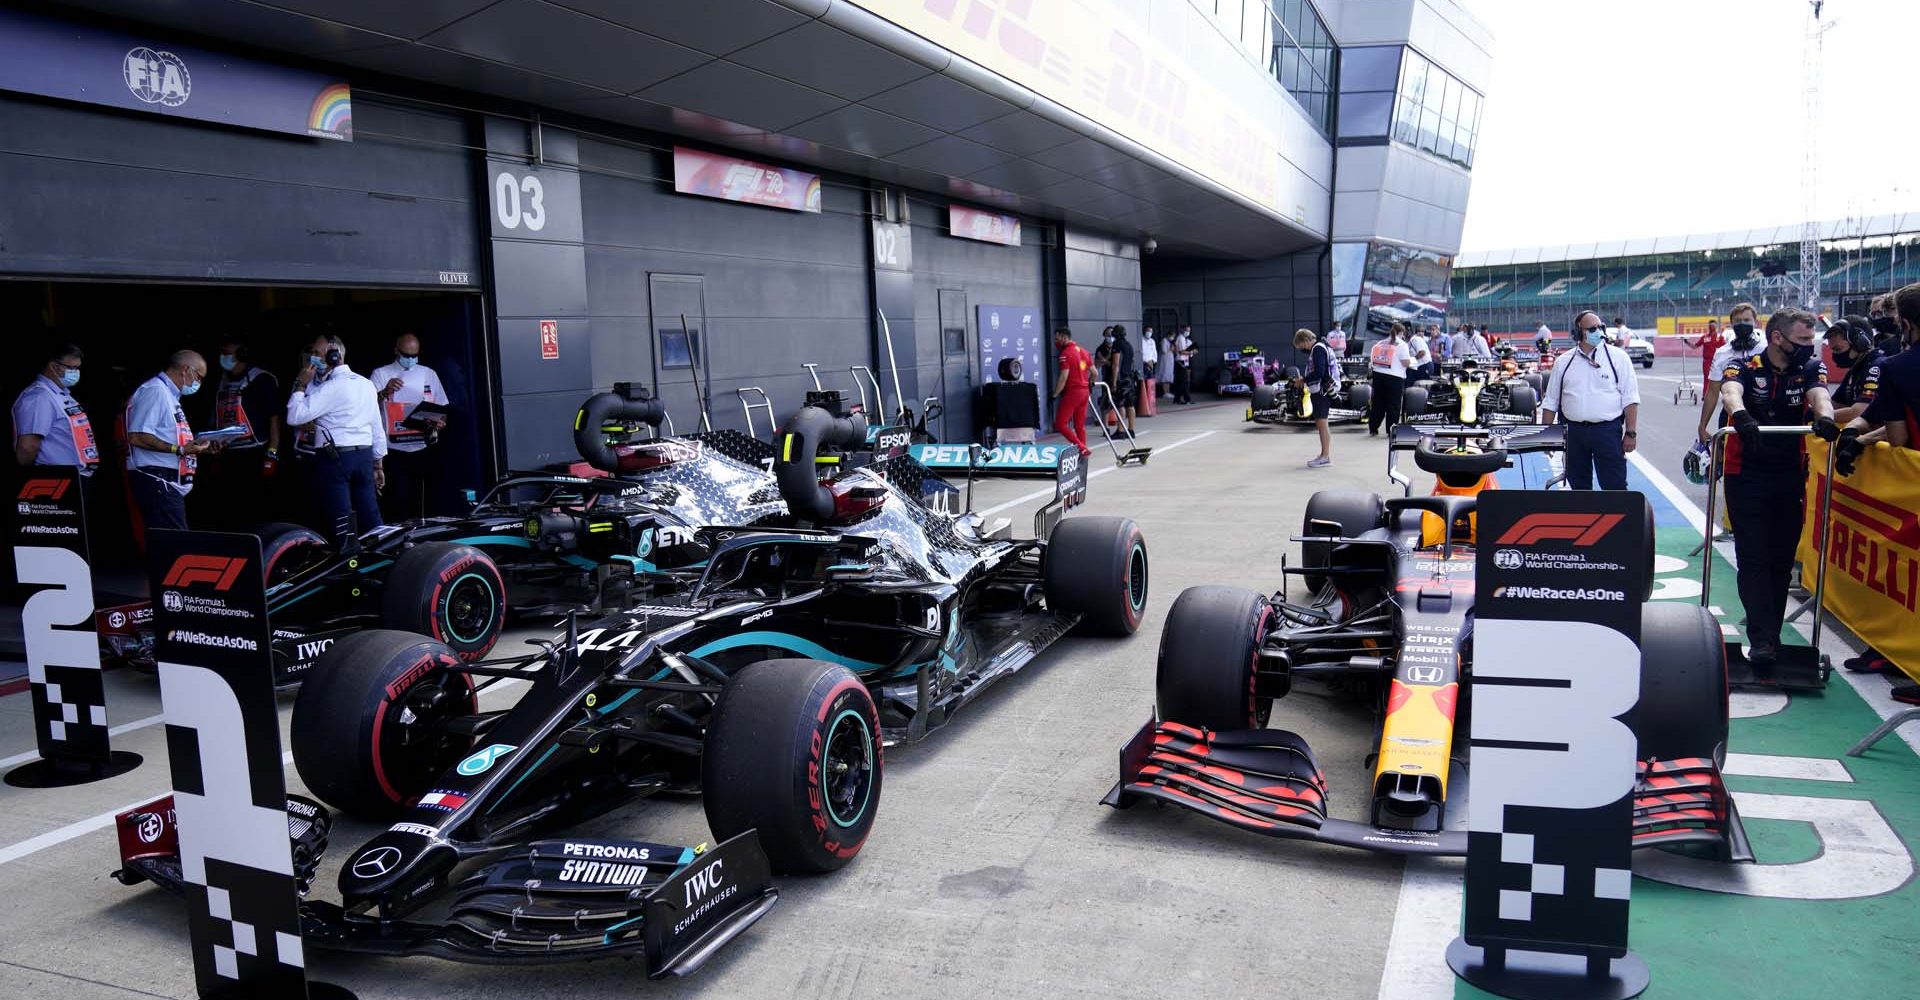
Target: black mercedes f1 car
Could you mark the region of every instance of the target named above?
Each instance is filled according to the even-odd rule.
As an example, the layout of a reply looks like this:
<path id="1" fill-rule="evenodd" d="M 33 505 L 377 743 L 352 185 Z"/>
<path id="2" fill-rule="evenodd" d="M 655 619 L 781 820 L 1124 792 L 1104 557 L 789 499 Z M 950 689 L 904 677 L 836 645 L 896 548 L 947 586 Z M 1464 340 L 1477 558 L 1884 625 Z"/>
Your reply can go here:
<path id="1" fill-rule="evenodd" d="M 1457 720 L 1470 712 L 1473 677 L 1474 513 L 1478 495 L 1513 454 L 1562 449 L 1560 428 L 1444 430 L 1459 446 L 1435 447 L 1436 434 L 1401 426 L 1395 443 L 1411 438 L 1417 466 L 1439 478 L 1437 495 L 1386 499 L 1361 491 L 1321 491 L 1308 500 L 1300 543 L 1302 565 L 1281 572 L 1304 579 L 1309 598 L 1298 604 L 1283 589 L 1269 596 L 1227 585 L 1190 588 L 1174 602 L 1159 647 L 1155 714 L 1122 749 L 1120 779 L 1103 802 L 1121 809 L 1145 799 L 1180 805 L 1255 833 L 1389 852 L 1459 856 L 1466 851 L 1464 776 L 1454 753 Z M 1634 802 L 1635 846 L 1704 842 L 1724 860 L 1749 860 L 1752 855 L 1720 773 L 1728 731 L 1726 672 L 1718 623 L 1698 605 L 1660 601 L 1642 605 L 1643 696 L 1635 713 L 1641 771 Z M 1363 820 L 1340 819 L 1329 812 L 1326 777 L 1307 742 L 1292 732 L 1265 728 L 1274 702 L 1309 679 L 1333 685 L 1374 705 L 1379 718 Z"/>
<path id="2" fill-rule="evenodd" d="M 1072 630 L 1124 637 L 1139 625 L 1148 593 L 1148 553 L 1140 530 L 1127 518 L 1061 517 L 1085 497 L 1087 470 L 1076 453 L 1060 456 L 1054 498 L 1035 516 L 1036 538 L 1013 539 L 1009 524 L 929 509 L 932 474 L 904 453 L 908 435 L 876 435 L 880 461 L 840 473 L 845 454 L 870 447 L 864 419 L 807 406 L 778 434 L 773 468 L 785 509 L 737 526 L 699 528 L 698 544 L 712 553 L 695 585 L 581 624 L 522 659 L 464 662 L 445 642 L 386 629 L 357 632 L 336 642 L 301 689 L 291 721 L 293 758 L 308 789 L 339 810 L 393 824 L 353 853 L 338 877 L 342 903 L 306 902 L 305 937 L 314 946 L 379 954 L 426 954 L 479 962 L 536 961 L 646 950 L 650 974 L 684 972 L 764 913 L 776 896 L 766 873 L 834 871 L 859 853 L 880 807 L 883 744 L 919 739 Z M 656 791 L 699 792 L 720 847 L 709 852 L 630 841 L 543 840 L 556 830 Z M 179 885 L 176 857 L 135 844 L 120 877 Z M 529 682 L 512 708 L 481 712 L 475 683 Z M 122 827 L 164 824 L 164 801 L 128 812 Z M 686 941 L 686 920 L 706 920 L 700 940 Z"/>
<path id="3" fill-rule="evenodd" d="M 766 465 L 772 447 L 734 430 L 680 437 L 656 437 L 665 410 L 641 388 L 623 385 L 588 399 L 575 416 L 575 442 L 592 476 L 550 472 L 516 473 L 477 498 L 468 514 L 386 525 L 361 533 L 337 548 L 307 527 L 273 523 L 259 531 L 268 586 L 276 684 L 297 684 L 333 642 L 367 627 L 387 627 L 423 633 L 445 644 L 461 659 L 480 659 L 494 646 L 509 613 L 563 615 L 568 609 L 617 610 L 656 590 L 683 588 L 705 563 L 709 551 L 693 529 L 709 524 L 740 524 L 785 510 Z M 95 615 L 109 653 L 136 666 L 152 663 L 151 613 L 145 602 L 104 609 Z"/>

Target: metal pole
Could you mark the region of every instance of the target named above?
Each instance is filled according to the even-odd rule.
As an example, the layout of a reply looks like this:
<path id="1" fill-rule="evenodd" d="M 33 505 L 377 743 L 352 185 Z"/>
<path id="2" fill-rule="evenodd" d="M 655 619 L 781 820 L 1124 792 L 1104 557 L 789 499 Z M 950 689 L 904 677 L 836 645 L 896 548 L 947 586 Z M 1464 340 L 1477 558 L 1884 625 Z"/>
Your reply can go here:
<path id="1" fill-rule="evenodd" d="M 687 339 L 689 348 L 691 365 L 690 369 L 696 394 L 696 403 L 703 432 L 711 433 L 711 427 L 707 409 L 707 402 L 701 385 L 699 373 L 704 357 L 699 345 L 691 336 L 685 313 L 680 315 L 683 336 Z"/>
<path id="2" fill-rule="evenodd" d="M 877 310 L 882 328 L 883 336 L 887 350 L 891 378 L 894 385 L 896 402 L 896 415 L 905 416 L 904 398 L 900 384 L 894 346 L 889 324 L 883 310 Z M 884 408 L 884 399 L 880 401 Z"/>
<path id="3" fill-rule="evenodd" d="M 1813 598 L 1814 620 L 1811 642 L 1818 655 L 1822 630 L 1824 604 L 1823 600 L 1828 561 L 1826 551 L 1830 534 L 1830 513 L 1837 453 L 1837 442 L 1827 442 L 1828 458 L 1817 529 L 1814 549 L 1818 564 Z"/>

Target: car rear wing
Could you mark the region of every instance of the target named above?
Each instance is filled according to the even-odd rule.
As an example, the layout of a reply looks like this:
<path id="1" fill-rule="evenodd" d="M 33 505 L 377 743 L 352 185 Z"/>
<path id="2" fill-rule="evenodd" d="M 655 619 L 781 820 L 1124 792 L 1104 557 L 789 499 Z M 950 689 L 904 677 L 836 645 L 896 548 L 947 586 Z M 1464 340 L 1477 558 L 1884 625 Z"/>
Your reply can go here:
<path id="1" fill-rule="evenodd" d="M 1468 442 L 1476 442 L 1489 451 L 1499 450 L 1511 455 L 1565 451 L 1565 426 L 1560 424 L 1548 425 L 1521 424 L 1508 427 L 1473 427 L 1456 425 L 1416 426 L 1401 423 L 1394 428 L 1386 456 L 1388 479 L 1402 487 L 1404 495 L 1412 496 L 1412 479 L 1398 469 L 1398 453 L 1418 451 L 1424 443 L 1439 437 L 1463 447 Z M 1548 481 L 1544 488 L 1550 489 L 1565 478 L 1563 473 Z"/>

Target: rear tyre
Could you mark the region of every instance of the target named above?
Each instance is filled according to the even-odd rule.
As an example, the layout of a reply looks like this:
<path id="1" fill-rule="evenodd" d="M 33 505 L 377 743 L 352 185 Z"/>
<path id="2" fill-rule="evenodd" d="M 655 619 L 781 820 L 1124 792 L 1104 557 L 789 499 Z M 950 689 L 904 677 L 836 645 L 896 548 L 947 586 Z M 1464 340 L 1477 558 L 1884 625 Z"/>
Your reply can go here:
<path id="1" fill-rule="evenodd" d="M 266 587 L 272 587 L 332 552 L 331 547 L 323 536 L 304 526 L 290 523 L 276 522 L 263 525 L 257 531 L 263 558 L 262 563 Z"/>
<path id="2" fill-rule="evenodd" d="M 1198 586 L 1183 591 L 1174 602 L 1163 629 L 1156 672 L 1156 703 L 1160 720 L 1217 730 L 1239 730 L 1265 726 L 1273 699 L 1258 698 L 1254 691 L 1255 659 L 1270 611 L 1263 597 L 1247 589 L 1222 586 Z"/>
<path id="3" fill-rule="evenodd" d="M 705 739 L 702 780 L 705 813 L 715 837 L 721 841 L 753 829 L 775 872 L 824 873 L 843 867 L 859 852 L 874 823 L 882 786 L 881 730 L 876 708 L 865 685 L 845 667 L 809 659 L 775 659 L 752 663 L 735 673 L 723 689 Z"/>
<path id="4" fill-rule="evenodd" d="M 349 814 L 381 822 L 400 815 L 471 749 L 472 738 L 449 732 L 445 723 L 477 713 L 477 700 L 470 676 L 459 672 L 460 660 L 448 646 L 417 634 L 388 630 L 368 630 L 344 636 L 321 655 L 299 691 L 292 714 L 290 740 L 296 768 L 307 787 L 323 801 Z"/>
<path id="5" fill-rule="evenodd" d="M 1064 519 L 1054 529 L 1042 553 L 1042 573 L 1045 598 L 1050 609 L 1082 615 L 1080 630 L 1085 634 L 1116 637 L 1131 635 L 1141 623 L 1148 595 L 1149 563 L 1143 534 L 1132 519 L 1119 517 L 1076 517 Z"/>
<path id="6" fill-rule="evenodd" d="M 1342 537 L 1355 537 L 1363 532 L 1382 525 L 1384 514 L 1384 505 L 1378 494 L 1360 490 L 1327 490 L 1314 493 L 1308 501 L 1302 524 L 1302 535 L 1312 535 L 1311 524 L 1316 520 L 1329 521 L 1340 525 Z M 1332 544 L 1321 542 L 1302 542 L 1302 565 L 1310 569 L 1331 565 Z M 1309 574 L 1303 578 L 1310 593 L 1319 593 L 1327 578 Z"/>
<path id="7" fill-rule="evenodd" d="M 421 633 L 447 645 L 464 661 L 480 659 L 493 647 L 503 627 L 506 607 L 506 590 L 502 574 L 487 555 L 475 547 L 446 542 L 431 542 L 412 547 L 399 555 L 386 580 L 382 606 L 384 623 L 392 628 Z"/>
<path id="8" fill-rule="evenodd" d="M 1729 729 L 1729 715 L 1724 648 L 1720 626 L 1710 612 L 1694 603 L 1656 602 L 1643 604 L 1641 630 L 1641 695 L 1634 713 L 1640 760 L 1706 757 L 1723 764 Z"/>
<path id="9" fill-rule="evenodd" d="M 1428 390 L 1422 386 L 1415 385 L 1405 388 L 1402 393 L 1401 410 L 1401 417 L 1409 417 L 1424 414 L 1427 410 L 1428 396 Z"/>
<path id="10" fill-rule="evenodd" d="M 1368 409 L 1371 399 L 1371 386 L 1366 384 L 1355 384 L 1348 389 L 1348 402 L 1349 408 L 1364 411 Z"/>
<path id="11" fill-rule="evenodd" d="M 1534 389 L 1536 399 L 1543 392 L 1546 380 L 1545 376 L 1538 373 L 1529 373 L 1521 377 L 1523 381 Z"/>
<path id="12" fill-rule="evenodd" d="M 1507 411 L 1511 415 L 1531 416 L 1538 405 L 1538 396 L 1531 385 L 1523 383 L 1516 383 L 1509 386 L 1509 397 Z"/>

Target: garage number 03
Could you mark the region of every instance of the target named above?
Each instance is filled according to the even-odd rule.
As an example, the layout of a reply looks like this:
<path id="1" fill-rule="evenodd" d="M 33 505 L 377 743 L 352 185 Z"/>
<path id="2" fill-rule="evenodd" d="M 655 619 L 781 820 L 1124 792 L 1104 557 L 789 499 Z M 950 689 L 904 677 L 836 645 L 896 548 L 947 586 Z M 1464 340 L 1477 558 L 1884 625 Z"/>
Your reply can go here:
<path id="1" fill-rule="evenodd" d="M 537 233 L 545 227 L 547 217 L 543 202 L 544 189 L 539 177 L 529 174 L 521 177 L 507 170 L 497 176 L 494 187 L 497 217 L 505 229 L 523 228 Z"/>

